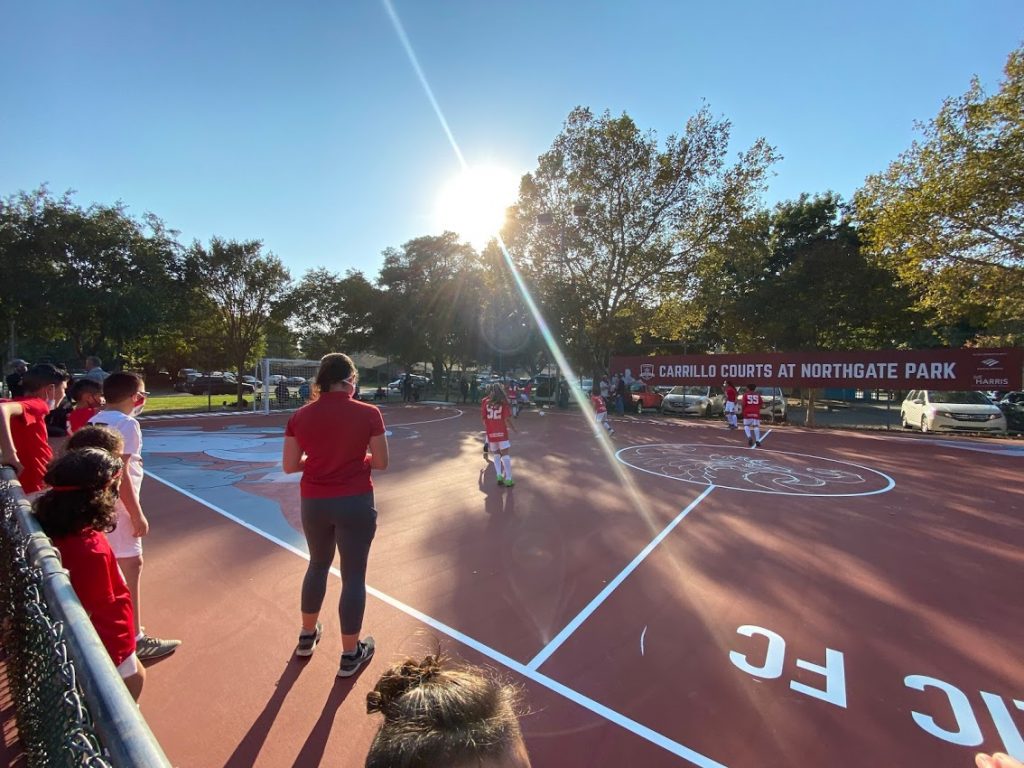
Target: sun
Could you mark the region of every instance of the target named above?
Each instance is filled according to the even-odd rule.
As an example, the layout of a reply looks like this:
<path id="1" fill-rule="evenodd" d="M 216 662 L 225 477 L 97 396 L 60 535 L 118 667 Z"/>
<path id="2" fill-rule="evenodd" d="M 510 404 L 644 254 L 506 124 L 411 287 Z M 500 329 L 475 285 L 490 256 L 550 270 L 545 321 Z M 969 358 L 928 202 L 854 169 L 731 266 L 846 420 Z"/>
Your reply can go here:
<path id="1" fill-rule="evenodd" d="M 465 170 L 442 188 L 437 201 L 437 223 L 441 229 L 455 232 L 478 249 L 483 248 L 498 232 L 504 223 L 507 208 L 516 201 L 519 179 L 514 172 L 495 166 L 476 166 Z"/>

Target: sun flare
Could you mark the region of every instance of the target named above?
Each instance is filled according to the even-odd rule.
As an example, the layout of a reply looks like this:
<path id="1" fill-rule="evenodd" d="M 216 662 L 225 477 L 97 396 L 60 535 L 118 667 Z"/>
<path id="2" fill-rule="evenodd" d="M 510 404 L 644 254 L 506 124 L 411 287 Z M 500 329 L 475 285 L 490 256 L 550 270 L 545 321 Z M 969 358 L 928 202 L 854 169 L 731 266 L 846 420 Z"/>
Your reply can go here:
<path id="1" fill-rule="evenodd" d="M 456 232 L 462 239 L 467 240 L 478 250 L 496 235 L 504 223 L 507 208 L 515 202 L 518 191 L 519 178 L 515 173 L 495 166 L 477 166 L 466 170 L 446 184 L 440 192 L 437 205 L 437 223 L 441 229 Z"/>

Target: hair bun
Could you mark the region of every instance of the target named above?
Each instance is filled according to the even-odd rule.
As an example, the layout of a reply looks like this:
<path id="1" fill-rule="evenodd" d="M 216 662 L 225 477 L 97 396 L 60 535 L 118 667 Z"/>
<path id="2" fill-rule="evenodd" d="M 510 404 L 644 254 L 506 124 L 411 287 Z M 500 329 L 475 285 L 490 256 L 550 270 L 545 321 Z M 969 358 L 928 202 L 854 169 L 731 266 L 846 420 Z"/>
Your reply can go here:
<path id="1" fill-rule="evenodd" d="M 435 678 L 443 670 L 444 658 L 438 655 L 428 655 L 420 661 L 409 659 L 385 671 L 377 683 L 373 691 L 367 694 L 367 710 L 369 714 L 380 712 L 387 718 L 398 700 L 409 691 Z"/>

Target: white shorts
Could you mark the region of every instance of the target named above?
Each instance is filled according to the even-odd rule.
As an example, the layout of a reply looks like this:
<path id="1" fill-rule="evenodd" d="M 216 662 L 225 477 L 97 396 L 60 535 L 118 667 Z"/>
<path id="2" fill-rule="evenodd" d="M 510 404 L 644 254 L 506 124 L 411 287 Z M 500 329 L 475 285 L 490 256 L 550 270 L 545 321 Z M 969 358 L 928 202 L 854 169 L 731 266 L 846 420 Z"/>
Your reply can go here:
<path id="1" fill-rule="evenodd" d="M 760 426 L 760 418 L 743 418 L 743 425 L 753 427 Z"/>
<path id="2" fill-rule="evenodd" d="M 510 441 L 508 440 L 497 442 L 488 442 L 489 452 L 493 453 L 497 453 L 501 451 L 510 449 Z"/>
<path id="3" fill-rule="evenodd" d="M 116 668 L 121 678 L 125 679 L 138 673 L 139 669 L 139 663 L 137 655 L 133 653 L 120 664 Z"/>
<path id="4" fill-rule="evenodd" d="M 736 409 L 736 403 L 733 401 L 726 401 L 724 408 L 725 413 L 730 414 L 734 413 Z"/>
<path id="5" fill-rule="evenodd" d="M 106 534 L 109 543 L 116 558 L 128 558 L 141 556 L 143 552 L 142 539 L 133 535 L 133 526 L 129 515 L 122 502 L 119 499 L 116 503 L 117 515 L 117 526 L 115 530 Z"/>
<path id="6" fill-rule="evenodd" d="M 595 414 L 595 418 L 598 423 L 602 423 L 606 420 L 607 412 L 599 412 Z"/>
<path id="7" fill-rule="evenodd" d="M 529 398 L 525 393 L 521 393 L 518 397 L 519 402 L 522 404 L 528 404 L 529 402 Z"/>

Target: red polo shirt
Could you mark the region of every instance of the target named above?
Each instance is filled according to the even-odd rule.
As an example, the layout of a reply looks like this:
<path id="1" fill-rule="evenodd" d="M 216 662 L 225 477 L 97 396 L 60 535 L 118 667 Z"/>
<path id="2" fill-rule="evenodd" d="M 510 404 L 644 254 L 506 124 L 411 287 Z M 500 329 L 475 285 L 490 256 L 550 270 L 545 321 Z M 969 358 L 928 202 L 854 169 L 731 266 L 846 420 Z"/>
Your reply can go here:
<path id="1" fill-rule="evenodd" d="M 136 651 L 133 608 L 130 594 L 113 553 L 105 535 L 91 528 L 81 532 L 55 539 L 54 543 L 60 551 L 63 566 L 69 571 L 70 580 L 80 601 L 91 619 L 96 631 L 116 666 L 120 664 Z"/>
<path id="2" fill-rule="evenodd" d="M 385 434 L 385 428 L 380 410 L 374 405 L 352 399 L 347 392 L 322 392 L 316 400 L 303 406 L 290 417 L 284 435 L 295 438 L 306 457 L 301 483 L 301 497 L 306 498 L 322 498 L 360 495 L 372 491 L 371 470 L 367 455 L 370 438 Z"/>
<path id="3" fill-rule="evenodd" d="M 11 417 L 11 436 L 23 469 L 18 479 L 25 493 L 33 493 L 45 487 L 43 480 L 47 467 L 53 455 L 49 444 L 45 418 L 49 411 L 47 403 L 39 398 L 16 398 L 23 408 L 23 415 Z"/>
<path id="4" fill-rule="evenodd" d="M 86 425 L 93 416 L 101 411 L 97 408 L 82 407 L 73 409 L 68 416 L 68 428 L 69 434 L 72 434 Z"/>

